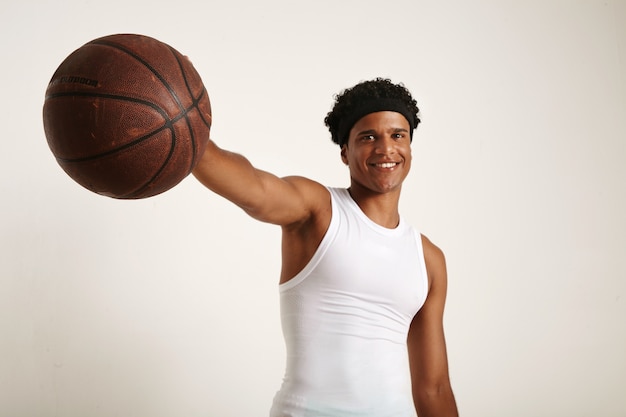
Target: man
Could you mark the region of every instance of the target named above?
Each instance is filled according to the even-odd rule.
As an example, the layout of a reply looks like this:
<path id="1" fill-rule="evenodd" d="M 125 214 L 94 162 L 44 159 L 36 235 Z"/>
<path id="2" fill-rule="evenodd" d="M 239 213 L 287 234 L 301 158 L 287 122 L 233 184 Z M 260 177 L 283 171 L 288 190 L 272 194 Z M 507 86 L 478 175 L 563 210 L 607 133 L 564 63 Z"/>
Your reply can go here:
<path id="1" fill-rule="evenodd" d="M 449 379 L 447 355 L 442 321 L 447 287 L 445 259 L 441 250 L 403 221 L 398 209 L 402 184 L 411 167 L 411 143 L 414 130 L 420 122 L 416 102 L 404 86 L 379 78 L 360 83 L 337 96 L 334 107 L 325 120 L 334 142 L 340 146 L 342 160 L 349 168 L 351 181 L 348 189 L 328 188 L 310 179 L 299 177 L 280 178 L 255 168 L 243 156 L 220 149 L 211 141 L 193 173 L 208 188 L 228 199 L 258 220 L 280 225 L 282 229 L 282 267 L 280 281 L 281 316 L 287 351 L 287 367 L 281 390 L 275 395 L 271 417 L 322 416 L 402 417 L 457 416 L 457 410 Z"/>

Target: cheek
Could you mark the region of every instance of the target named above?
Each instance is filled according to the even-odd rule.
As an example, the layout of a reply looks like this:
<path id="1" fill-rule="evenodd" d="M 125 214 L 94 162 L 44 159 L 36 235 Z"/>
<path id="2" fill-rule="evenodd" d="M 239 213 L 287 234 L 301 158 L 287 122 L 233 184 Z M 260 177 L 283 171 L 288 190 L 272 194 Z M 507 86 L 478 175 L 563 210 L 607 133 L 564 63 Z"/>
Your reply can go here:
<path id="1" fill-rule="evenodd" d="M 403 157 L 405 166 L 407 171 L 410 170 L 410 169 L 412 165 L 412 154 L 410 149 L 403 151 Z"/>
<path id="2" fill-rule="evenodd" d="M 356 152 L 354 148 L 346 148 L 342 150 L 341 154 L 341 158 L 345 165 L 352 166 L 356 165 L 361 158 L 361 156 L 357 150 Z"/>
<path id="3" fill-rule="evenodd" d="M 411 147 L 407 147 L 404 151 L 404 153 L 406 161 L 410 163 L 412 160 L 412 149 Z"/>

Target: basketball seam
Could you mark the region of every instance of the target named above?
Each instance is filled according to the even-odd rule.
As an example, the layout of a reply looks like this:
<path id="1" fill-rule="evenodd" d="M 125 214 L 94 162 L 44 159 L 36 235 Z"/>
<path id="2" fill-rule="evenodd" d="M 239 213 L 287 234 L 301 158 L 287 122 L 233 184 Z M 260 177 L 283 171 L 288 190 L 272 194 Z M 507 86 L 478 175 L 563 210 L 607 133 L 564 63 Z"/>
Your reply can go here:
<path id="1" fill-rule="evenodd" d="M 186 87 L 187 91 L 189 95 L 192 99 L 192 108 L 196 108 L 198 103 L 195 99 L 188 82 L 183 65 L 179 58 L 178 53 L 174 49 L 170 47 L 169 49 L 175 58 L 177 62 L 178 66 Z M 196 139 L 188 116 L 187 115 L 187 111 L 185 111 L 185 120 L 190 134 L 190 138 L 192 150 L 192 154 L 191 163 L 189 168 L 186 173 L 189 174 L 195 164 L 196 154 Z M 177 103 L 182 104 L 177 97 L 176 97 Z"/>
<path id="2" fill-rule="evenodd" d="M 67 163 L 75 163 L 93 160 L 114 154 L 135 146 L 146 140 L 151 136 L 165 129 L 171 129 L 174 136 L 173 124 L 184 116 L 180 115 L 173 119 L 170 119 L 163 109 L 151 102 L 144 100 L 126 96 L 121 96 L 112 94 L 100 93 L 93 93 L 70 92 L 66 93 L 55 93 L 47 96 L 47 100 L 67 96 L 96 97 L 101 98 L 105 98 L 113 100 L 126 101 L 146 105 L 153 108 L 163 117 L 164 121 L 163 125 L 133 141 L 109 151 L 80 158 L 70 158 L 56 157 L 57 160 Z"/>
<path id="3" fill-rule="evenodd" d="M 189 108 L 185 108 L 176 92 L 159 72 L 148 62 L 131 50 L 122 45 L 109 41 L 98 39 L 89 43 L 94 44 L 107 46 L 117 49 L 127 54 L 135 59 L 143 65 L 157 77 L 162 84 L 168 91 L 182 113 L 178 114 L 175 118 L 171 119 L 169 123 L 172 128 L 172 134 L 170 150 L 166 158 L 160 167 L 149 180 L 132 192 L 123 197 L 127 198 L 138 195 L 150 185 L 163 171 L 167 166 L 174 152 L 177 140 L 176 133 L 173 127 L 174 123 L 184 117 L 190 134 L 190 139 L 192 147 L 192 160 L 190 167 L 187 171 L 187 175 L 190 173 L 194 165 L 196 157 L 196 139 L 187 114 L 195 108 L 197 108 L 203 122 L 206 123 L 199 109 L 198 104 L 200 99 L 205 93 L 205 87 L 196 100 L 191 90 L 183 67 L 176 50 L 168 45 L 166 45 L 176 60 L 188 92 L 192 100 L 192 104 Z M 166 127 L 165 126 L 152 133 L 154 134 Z M 136 140 L 131 146 L 141 142 Z M 145 136 L 142 140 L 146 140 Z"/>
<path id="4" fill-rule="evenodd" d="M 89 42 L 92 44 L 107 46 L 121 51 L 132 57 L 143 65 L 156 76 L 162 84 L 168 91 L 177 104 L 180 111 L 185 111 L 180 100 L 171 87 L 157 70 L 145 60 L 131 50 L 122 45 L 100 39 Z M 161 174 L 169 162 L 176 146 L 177 139 L 175 131 L 172 130 L 171 144 L 170 149 L 166 158 L 158 169 L 151 178 L 136 190 L 129 194 L 131 195 L 136 194 L 143 190 Z"/>

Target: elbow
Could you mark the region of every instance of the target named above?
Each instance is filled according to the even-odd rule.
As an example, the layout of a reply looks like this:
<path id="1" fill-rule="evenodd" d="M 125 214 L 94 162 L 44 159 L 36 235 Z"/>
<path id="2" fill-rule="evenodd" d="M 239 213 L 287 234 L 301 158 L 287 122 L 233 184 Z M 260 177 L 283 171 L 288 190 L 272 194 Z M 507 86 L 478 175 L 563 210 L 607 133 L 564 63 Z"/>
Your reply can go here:
<path id="1" fill-rule="evenodd" d="M 451 386 L 449 382 L 443 382 L 421 387 L 413 392 L 416 410 L 419 416 L 458 417 L 458 411 L 454 395 Z"/>

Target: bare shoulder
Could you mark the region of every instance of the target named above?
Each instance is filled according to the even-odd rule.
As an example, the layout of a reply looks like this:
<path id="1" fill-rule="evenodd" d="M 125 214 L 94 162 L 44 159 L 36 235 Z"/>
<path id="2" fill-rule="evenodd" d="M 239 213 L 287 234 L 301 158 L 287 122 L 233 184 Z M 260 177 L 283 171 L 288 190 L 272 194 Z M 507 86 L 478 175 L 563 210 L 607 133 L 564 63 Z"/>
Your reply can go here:
<path id="1" fill-rule="evenodd" d="M 435 282 L 443 280 L 445 281 L 447 276 L 445 255 L 441 248 L 434 244 L 428 237 L 421 235 L 422 243 L 427 271 L 429 279 L 429 283 L 431 286 Z"/>
<path id="2" fill-rule="evenodd" d="M 327 187 L 309 178 L 300 176 L 288 176 L 281 178 L 287 183 L 298 193 L 301 199 L 307 203 L 310 207 L 317 208 L 325 206 L 330 206 L 330 193 Z"/>
<path id="3" fill-rule="evenodd" d="M 330 192 L 327 187 L 318 182 L 302 176 L 288 176 L 281 179 L 291 186 L 293 192 L 298 196 L 298 198 L 307 209 L 308 215 L 301 218 L 293 224 L 285 224 L 287 230 L 298 228 L 306 224 L 310 227 L 314 225 L 325 227 L 322 225 L 326 223 L 330 216 L 331 210 L 331 201 Z"/>
<path id="4" fill-rule="evenodd" d="M 304 193 L 329 193 L 326 187 L 318 182 L 306 177 L 293 175 L 295 176 L 288 176 L 281 178 L 285 181 L 291 185 Z"/>
<path id="5" fill-rule="evenodd" d="M 307 178 L 293 176 L 282 178 L 291 186 L 307 208 L 307 216 L 296 218 L 294 222 L 282 224 L 282 243 L 283 251 L 280 284 L 290 279 L 303 269 L 313 256 L 329 226 L 332 214 L 330 191 L 324 186 Z"/>

